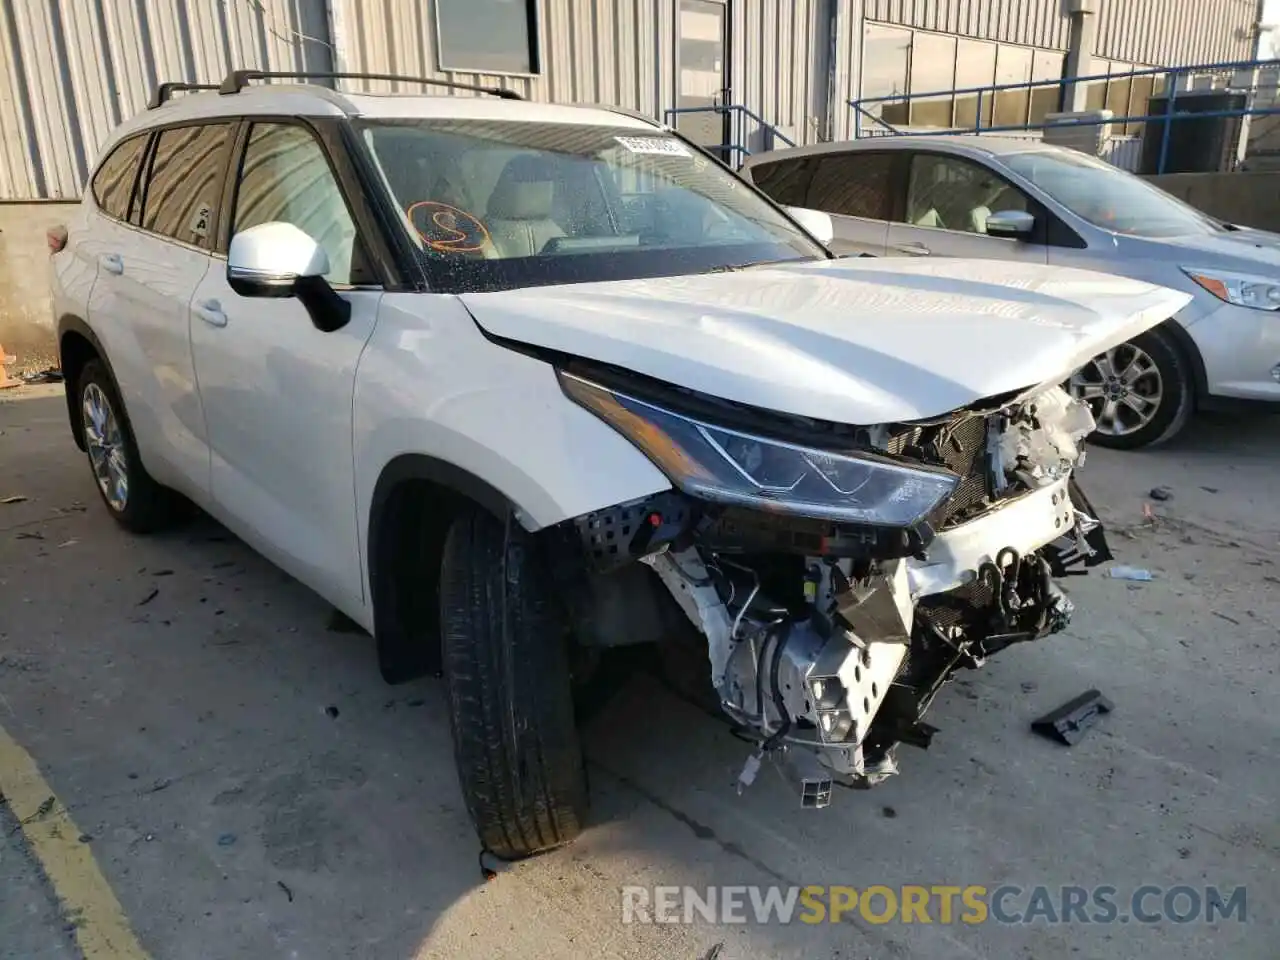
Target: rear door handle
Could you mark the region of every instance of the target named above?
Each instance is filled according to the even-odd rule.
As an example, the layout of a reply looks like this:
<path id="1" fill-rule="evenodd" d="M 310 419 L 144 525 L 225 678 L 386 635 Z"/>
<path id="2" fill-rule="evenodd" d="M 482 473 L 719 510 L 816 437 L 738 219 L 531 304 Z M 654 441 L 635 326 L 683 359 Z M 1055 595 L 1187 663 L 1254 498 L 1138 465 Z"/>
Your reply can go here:
<path id="1" fill-rule="evenodd" d="M 108 272 L 115 275 L 121 275 L 124 271 L 124 267 L 121 255 L 112 253 L 103 255 L 100 262 L 103 268 Z"/>
<path id="2" fill-rule="evenodd" d="M 194 311 L 199 318 L 209 325 L 217 327 L 226 327 L 228 319 L 217 299 L 211 299 L 199 303 L 194 307 Z"/>

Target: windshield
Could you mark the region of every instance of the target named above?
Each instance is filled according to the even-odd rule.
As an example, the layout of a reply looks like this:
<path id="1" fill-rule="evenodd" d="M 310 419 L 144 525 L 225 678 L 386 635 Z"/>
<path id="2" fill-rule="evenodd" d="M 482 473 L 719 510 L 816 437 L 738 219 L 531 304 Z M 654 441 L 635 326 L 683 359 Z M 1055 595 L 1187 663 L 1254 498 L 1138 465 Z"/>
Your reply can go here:
<path id="1" fill-rule="evenodd" d="M 1213 234 L 1223 229 L 1205 215 L 1138 177 L 1100 160 L 1063 151 L 1030 151 L 1006 156 L 1003 160 L 1007 166 L 1027 179 L 1078 216 L 1094 225 L 1116 233 L 1142 237 L 1164 237 Z"/>
<path id="2" fill-rule="evenodd" d="M 701 273 L 765 263 L 830 256 L 824 249 L 724 167 L 663 132 L 624 127 L 458 119 L 366 122 L 362 132 L 393 198 L 422 253 L 432 290 L 459 293 L 537 285 Z"/>

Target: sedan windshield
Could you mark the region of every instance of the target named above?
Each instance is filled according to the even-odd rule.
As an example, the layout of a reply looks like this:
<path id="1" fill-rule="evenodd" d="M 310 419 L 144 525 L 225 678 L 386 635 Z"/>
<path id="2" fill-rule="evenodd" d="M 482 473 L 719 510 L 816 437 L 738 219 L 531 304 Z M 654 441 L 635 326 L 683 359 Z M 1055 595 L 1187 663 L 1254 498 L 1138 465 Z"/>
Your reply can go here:
<path id="1" fill-rule="evenodd" d="M 1009 168 L 1020 174 L 1075 214 L 1093 225 L 1116 233 L 1142 237 L 1170 237 L 1219 233 L 1223 229 L 1203 214 L 1149 183 L 1106 162 L 1066 151 L 1029 151 L 1005 156 L 1004 161 Z"/>
<path id="2" fill-rule="evenodd" d="M 629 127 L 459 119 L 369 121 L 362 132 L 393 199 L 422 254 L 432 290 L 458 293 L 549 284 L 678 275 L 740 268 L 762 263 L 825 257 L 830 255 L 767 201 L 718 163 L 666 133 Z"/>

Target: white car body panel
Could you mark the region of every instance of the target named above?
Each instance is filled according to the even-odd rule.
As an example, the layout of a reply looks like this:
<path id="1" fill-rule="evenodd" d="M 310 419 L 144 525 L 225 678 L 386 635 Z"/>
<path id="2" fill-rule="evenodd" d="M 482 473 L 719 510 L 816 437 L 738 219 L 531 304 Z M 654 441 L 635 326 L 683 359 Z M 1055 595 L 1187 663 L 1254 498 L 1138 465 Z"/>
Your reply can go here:
<path id="1" fill-rule="evenodd" d="M 485 479 L 518 509 L 520 522 L 532 531 L 595 510 L 669 489 L 670 482 L 636 447 L 603 422 L 564 396 L 551 365 L 489 342 L 456 297 L 426 294 L 390 293 L 383 297 L 378 325 L 360 367 L 354 405 L 357 513 L 360 519 L 360 541 L 367 544 L 367 524 L 377 479 L 387 465 L 402 455 L 426 455 Z"/>
<path id="2" fill-rule="evenodd" d="M 90 214 L 89 230 L 94 239 L 92 253 L 98 260 L 98 275 L 86 308 L 86 317 L 107 352 L 128 409 L 143 462 L 157 482 L 176 488 L 203 506 L 207 499 L 209 462 L 203 410 L 196 384 L 189 334 L 190 299 L 214 259 L 206 252 L 172 241 L 162 242 L 138 229 L 95 212 Z"/>
<path id="3" fill-rule="evenodd" d="M 210 510 L 245 541 L 353 617 L 366 603 L 353 495 L 352 404 L 357 365 L 377 319 L 381 291 L 345 291 L 344 298 L 352 305 L 350 322 L 330 334 L 317 330 L 300 300 L 238 296 L 227 283 L 225 261 L 216 260 L 194 295 L 190 338 L 208 427 Z"/>
<path id="4" fill-rule="evenodd" d="M 480 324 L 492 334 L 624 367 L 661 380 L 748 405 L 843 423 L 867 425 L 934 417 L 986 397 L 1059 382 L 1093 355 L 1159 323 L 1190 297 L 1149 284 L 1080 271 L 957 260 L 863 260 L 754 268 L 734 273 L 540 288 L 461 296 Z"/>

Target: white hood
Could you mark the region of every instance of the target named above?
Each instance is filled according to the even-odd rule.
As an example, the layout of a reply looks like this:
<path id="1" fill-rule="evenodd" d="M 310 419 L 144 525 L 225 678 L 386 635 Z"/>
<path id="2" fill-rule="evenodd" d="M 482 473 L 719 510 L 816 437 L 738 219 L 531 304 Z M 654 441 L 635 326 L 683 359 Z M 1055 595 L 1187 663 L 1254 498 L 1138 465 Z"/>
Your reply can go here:
<path id="1" fill-rule="evenodd" d="M 1093 356 L 1169 318 L 1190 300 L 1191 296 L 1143 282 L 1086 271 L 1002 261 L 863 259 L 750 268 L 738 272 L 531 288 L 460 296 L 482 328 L 493 335 L 611 364 L 713 396 L 776 411 L 856 425 L 912 420 L 942 414 L 994 395 L 1059 383 Z"/>

